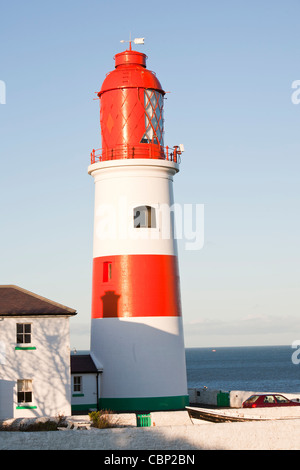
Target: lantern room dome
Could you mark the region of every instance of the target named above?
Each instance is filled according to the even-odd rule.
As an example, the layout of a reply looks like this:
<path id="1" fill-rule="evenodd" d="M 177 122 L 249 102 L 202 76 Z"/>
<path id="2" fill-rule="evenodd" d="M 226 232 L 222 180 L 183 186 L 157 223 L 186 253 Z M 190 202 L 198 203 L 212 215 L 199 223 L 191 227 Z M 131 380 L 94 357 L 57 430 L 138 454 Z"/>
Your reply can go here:
<path id="1" fill-rule="evenodd" d="M 115 66 L 116 68 L 121 66 L 134 65 L 132 64 L 140 65 L 146 68 L 146 61 L 147 57 L 145 54 L 135 51 L 131 50 L 127 50 L 120 53 L 116 54 L 114 58 L 115 60 Z"/>
<path id="2" fill-rule="evenodd" d="M 165 93 L 161 85 L 154 72 L 151 71 L 146 68 L 146 62 L 147 56 L 144 54 L 137 51 L 127 50 L 115 55 L 115 69 L 107 74 L 107 75 L 103 82 L 101 89 L 98 94 L 99 98 L 104 92 L 115 89 L 130 88 L 140 88 L 156 90 L 165 95 Z"/>

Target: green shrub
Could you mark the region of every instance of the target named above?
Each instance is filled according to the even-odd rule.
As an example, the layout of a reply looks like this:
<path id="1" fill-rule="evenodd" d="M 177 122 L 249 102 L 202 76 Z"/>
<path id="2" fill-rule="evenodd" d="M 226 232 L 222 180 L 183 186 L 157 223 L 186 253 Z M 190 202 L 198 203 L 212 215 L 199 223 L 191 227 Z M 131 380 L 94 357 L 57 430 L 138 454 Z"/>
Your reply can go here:
<path id="1" fill-rule="evenodd" d="M 108 410 L 101 410 L 97 411 L 94 411 L 89 413 L 90 420 L 92 421 L 92 426 L 100 429 L 109 428 L 110 428 L 116 425 L 115 424 L 113 420 L 113 416 L 112 411 Z"/>

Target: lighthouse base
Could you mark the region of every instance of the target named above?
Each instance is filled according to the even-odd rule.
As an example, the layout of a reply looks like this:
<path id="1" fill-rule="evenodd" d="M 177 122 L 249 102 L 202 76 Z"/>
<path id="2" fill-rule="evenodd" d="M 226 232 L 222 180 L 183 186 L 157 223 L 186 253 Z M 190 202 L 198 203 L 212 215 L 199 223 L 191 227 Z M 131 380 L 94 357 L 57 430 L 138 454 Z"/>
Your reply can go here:
<path id="1" fill-rule="evenodd" d="M 182 396 L 156 397 L 147 397 L 125 398 L 101 398 L 99 401 L 99 409 L 108 409 L 112 411 L 119 412 L 142 412 L 161 411 L 182 410 L 189 405 L 189 395 L 184 395 Z"/>
<path id="2" fill-rule="evenodd" d="M 103 366 L 99 391 L 100 409 L 106 409 L 122 412 L 181 410 L 188 406 L 188 396 L 182 318 L 178 316 L 159 317 L 110 318 L 92 318 L 91 327 L 91 351 L 93 355 Z"/>

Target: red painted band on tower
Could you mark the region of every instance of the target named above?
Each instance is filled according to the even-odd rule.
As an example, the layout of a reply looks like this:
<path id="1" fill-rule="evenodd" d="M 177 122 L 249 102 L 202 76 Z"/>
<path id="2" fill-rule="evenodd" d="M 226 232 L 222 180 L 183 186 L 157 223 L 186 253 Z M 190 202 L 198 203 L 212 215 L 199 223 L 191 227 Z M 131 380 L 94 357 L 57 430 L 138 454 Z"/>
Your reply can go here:
<path id="1" fill-rule="evenodd" d="M 92 318 L 111 318 L 173 316 L 181 316 L 181 309 L 179 279 L 178 261 L 176 256 L 162 255 L 118 255 L 114 256 L 94 258 L 93 265 Z"/>

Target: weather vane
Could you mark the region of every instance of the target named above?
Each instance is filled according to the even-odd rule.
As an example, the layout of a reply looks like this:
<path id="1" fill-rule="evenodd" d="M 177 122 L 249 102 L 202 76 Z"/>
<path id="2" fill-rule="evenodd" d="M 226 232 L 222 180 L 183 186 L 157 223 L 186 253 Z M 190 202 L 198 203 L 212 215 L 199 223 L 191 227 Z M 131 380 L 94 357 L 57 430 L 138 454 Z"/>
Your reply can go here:
<path id="1" fill-rule="evenodd" d="M 144 39 L 146 38 L 137 38 L 133 39 L 133 42 L 131 39 L 131 32 L 130 35 L 130 39 L 128 40 L 121 40 L 120 42 L 122 43 L 129 42 L 129 46 L 131 51 L 131 46 L 132 42 L 135 44 L 144 44 Z"/>

